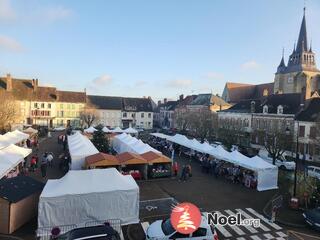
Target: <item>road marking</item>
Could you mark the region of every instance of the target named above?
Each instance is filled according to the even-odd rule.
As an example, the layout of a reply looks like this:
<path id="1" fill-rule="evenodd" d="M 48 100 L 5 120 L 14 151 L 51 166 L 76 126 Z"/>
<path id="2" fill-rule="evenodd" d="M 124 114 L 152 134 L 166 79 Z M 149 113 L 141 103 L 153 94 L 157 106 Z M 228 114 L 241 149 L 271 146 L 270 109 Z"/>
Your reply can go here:
<path id="1" fill-rule="evenodd" d="M 242 226 L 244 227 L 253 234 L 259 232 L 251 226 Z M 226 212 L 230 215 L 234 215 L 235 217 L 236 214 L 230 210 L 225 210 L 225 212 Z"/>
<path id="2" fill-rule="evenodd" d="M 262 220 L 266 223 L 271 226 L 275 229 L 277 230 L 281 230 L 282 228 L 276 224 L 271 222 L 262 215 L 257 212 L 251 208 L 246 208 L 247 211 L 248 209 L 248 211 L 256 216 Z"/>
<path id="3" fill-rule="evenodd" d="M 238 237 L 237 240 L 247 240 L 243 237 Z"/>
<path id="4" fill-rule="evenodd" d="M 263 235 L 266 239 L 270 240 L 268 239 L 274 239 L 274 235 L 273 237 L 272 235 L 268 233 L 269 234 L 265 234 Z"/>
<path id="5" fill-rule="evenodd" d="M 251 216 L 241 209 L 236 209 L 236 211 L 240 213 L 245 217 L 248 219 L 250 219 L 255 218 Z M 260 226 L 256 228 L 261 228 L 262 230 L 268 232 L 266 231 L 270 231 L 270 229 L 262 224 L 260 220 Z"/>
<path id="6" fill-rule="evenodd" d="M 249 237 L 252 239 L 255 240 L 263 240 L 261 238 L 255 235 Z"/>
<path id="7" fill-rule="evenodd" d="M 147 230 L 149 226 L 149 222 L 144 222 L 141 224 L 143 229 L 146 234 L 147 232 Z"/>
<path id="8" fill-rule="evenodd" d="M 276 232 L 277 235 L 281 237 L 287 237 L 287 234 L 286 234 L 282 232 Z"/>
<path id="9" fill-rule="evenodd" d="M 219 225 L 215 225 L 215 226 L 220 233 L 225 237 L 231 237 L 232 235 L 233 234 L 229 234 L 231 233 L 227 231 L 223 226 Z M 216 211 L 216 212 L 218 215 L 222 215 L 220 212 Z"/>

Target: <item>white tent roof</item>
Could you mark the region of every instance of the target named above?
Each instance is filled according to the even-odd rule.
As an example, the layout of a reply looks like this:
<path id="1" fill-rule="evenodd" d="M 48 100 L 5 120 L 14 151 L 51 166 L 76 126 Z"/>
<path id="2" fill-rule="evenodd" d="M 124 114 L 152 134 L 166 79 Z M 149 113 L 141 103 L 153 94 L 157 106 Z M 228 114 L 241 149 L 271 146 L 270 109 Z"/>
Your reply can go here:
<path id="1" fill-rule="evenodd" d="M 2 135 L 0 135 L 0 149 L 9 146 L 11 144 L 16 144 L 21 142 L 29 138 L 29 135 L 25 133 L 18 131 L 20 130 L 16 130 L 12 132 L 7 132 L 6 134 Z"/>
<path id="2" fill-rule="evenodd" d="M 89 133 L 93 133 L 98 130 L 91 126 L 89 128 L 85 129 L 84 128 L 84 132 Z"/>
<path id="3" fill-rule="evenodd" d="M 108 133 L 112 132 L 110 129 L 105 126 L 105 127 L 102 128 L 102 131 L 106 133 Z"/>
<path id="4" fill-rule="evenodd" d="M 31 127 L 29 127 L 26 129 L 22 131 L 26 133 L 30 133 L 34 134 L 38 133 L 38 130 L 35 129 Z"/>
<path id="5" fill-rule="evenodd" d="M 159 138 L 166 139 L 167 139 L 167 140 L 171 138 L 172 136 L 167 135 L 160 133 L 153 133 L 149 134 Z"/>
<path id="6" fill-rule="evenodd" d="M 122 191 L 132 189 L 138 189 L 137 185 L 133 178 L 129 174 L 129 177 L 126 177 L 121 174 L 114 168 L 109 168 L 105 169 L 97 169 L 78 171 L 71 170 L 63 177 L 59 179 L 53 180 L 49 180 L 45 186 L 39 198 L 56 197 L 68 195 L 76 195 L 92 193 L 104 192 L 108 192 L 116 190 Z"/>
<path id="7" fill-rule="evenodd" d="M 159 151 L 153 148 L 149 145 L 144 143 L 136 138 L 131 136 L 131 135 L 124 133 L 121 134 L 116 136 L 115 136 L 112 143 L 114 150 L 118 152 L 116 153 L 131 152 L 139 154 L 142 154 L 146 152 L 151 151 L 159 153 Z"/>
<path id="8" fill-rule="evenodd" d="M 82 167 L 87 156 L 95 154 L 99 152 L 93 144 L 89 139 L 78 132 L 76 132 L 76 133 L 70 136 L 68 136 L 68 142 L 69 150 L 71 158 L 71 169 L 76 170 L 80 170 Z"/>
<path id="9" fill-rule="evenodd" d="M 131 134 L 135 134 L 139 132 L 135 129 L 131 127 L 128 128 L 123 131 L 123 132 Z"/>
<path id="10" fill-rule="evenodd" d="M 0 150 L 0 179 L 7 174 L 21 162 L 33 151 L 30 149 L 19 147 L 13 144 L 10 145 Z"/>
<path id="11" fill-rule="evenodd" d="M 124 131 L 119 127 L 114 128 L 116 129 L 111 130 L 112 132 L 117 133 L 123 133 Z"/>
<path id="12" fill-rule="evenodd" d="M 38 232 L 43 232 L 41 228 L 46 228 L 50 229 L 55 226 L 72 225 L 76 227 L 84 227 L 87 222 L 115 219 L 121 220 L 121 224 L 125 225 L 139 222 L 139 188 L 135 181 L 131 175 L 124 176 L 118 172 L 115 168 L 109 168 L 107 169 L 98 169 L 78 171 L 69 171 L 65 176 L 60 179 L 54 180 L 48 180 L 40 196 L 38 215 Z"/>

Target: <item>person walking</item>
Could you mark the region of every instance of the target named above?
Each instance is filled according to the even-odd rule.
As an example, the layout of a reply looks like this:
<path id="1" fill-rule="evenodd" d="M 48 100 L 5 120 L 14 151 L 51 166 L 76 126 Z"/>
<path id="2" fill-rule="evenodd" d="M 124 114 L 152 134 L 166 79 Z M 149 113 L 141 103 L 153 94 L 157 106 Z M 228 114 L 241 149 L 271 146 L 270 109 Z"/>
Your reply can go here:
<path id="1" fill-rule="evenodd" d="M 183 165 L 181 174 L 180 181 L 184 181 L 185 183 L 186 179 L 186 165 Z"/>
<path id="2" fill-rule="evenodd" d="M 36 156 L 32 156 L 31 160 L 30 161 L 30 171 L 34 172 L 36 168 L 37 160 L 36 161 Z"/>
<path id="3" fill-rule="evenodd" d="M 41 173 L 43 178 L 45 178 L 47 174 L 47 158 L 48 154 L 46 153 L 42 156 L 41 163 Z"/>
<path id="4" fill-rule="evenodd" d="M 186 177 L 187 179 L 191 177 L 192 177 L 192 171 L 191 166 L 189 163 L 186 167 Z"/>
<path id="5" fill-rule="evenodd" d="M 48 166 L 52 168 L 53 166 L 53 158 L 54 160 L 53 154 L 51 151 L 49 154 L 48 152 L 47 158 Z"/>

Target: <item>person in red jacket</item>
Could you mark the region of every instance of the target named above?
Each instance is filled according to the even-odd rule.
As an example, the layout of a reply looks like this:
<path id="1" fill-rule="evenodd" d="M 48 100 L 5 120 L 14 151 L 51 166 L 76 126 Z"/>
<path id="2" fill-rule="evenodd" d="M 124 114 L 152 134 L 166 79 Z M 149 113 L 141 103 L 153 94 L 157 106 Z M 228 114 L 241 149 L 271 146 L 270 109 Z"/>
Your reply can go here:
<path id="1" fill-rule="evenodd" d="M 176 162 L 174 162 L 173 166 L 174 176 L 176 177 L 178 174 L 178 163 Z"/>

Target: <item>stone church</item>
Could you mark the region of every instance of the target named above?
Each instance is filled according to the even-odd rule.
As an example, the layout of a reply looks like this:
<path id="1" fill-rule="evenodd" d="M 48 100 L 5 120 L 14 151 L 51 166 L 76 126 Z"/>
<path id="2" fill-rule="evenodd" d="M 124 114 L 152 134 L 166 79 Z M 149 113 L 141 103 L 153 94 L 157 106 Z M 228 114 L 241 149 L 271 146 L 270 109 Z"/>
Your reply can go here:
<path id="1" fill-rule="evenodd" d="M 282 55 L 282 58 L 275 75 L 274 84 L 274 94 L 289 93 L 301 93 L 305 95 L 305 99 L 309 99 L 313 97 L 319 97 L 320 79 L 320 72 L 317 68 L 315 58 L 315 54 L 312 50 L 311 42 L 308 46 L 307 29 L 306 25 L 305 8 L 304 13 L 301 25 L 297 44 L 295 45 L 286 65 L 284 59 L 284 55 Z"/>

